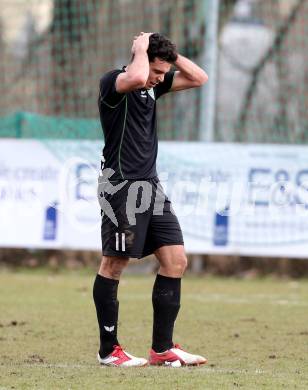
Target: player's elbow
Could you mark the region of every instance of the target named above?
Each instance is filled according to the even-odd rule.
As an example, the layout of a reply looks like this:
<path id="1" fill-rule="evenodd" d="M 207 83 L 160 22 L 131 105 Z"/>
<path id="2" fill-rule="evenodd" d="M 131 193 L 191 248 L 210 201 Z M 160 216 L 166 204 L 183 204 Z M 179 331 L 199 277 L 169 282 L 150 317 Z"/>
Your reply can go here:
<path id="1" fill-rule="evenodd" d="M 201 71 L 195 74 L 191 81 L 192 85 L 192 87 L 200 87 L 205 84 L 208 80 L 208 75 L 202 69 Z"/>
<path id="2" fill-rule="evenodd" d="M 138 89 L 145 87 L 147 81 L 147 77 L 145 75 L 141 74 L 139 75 L 135 75 L 133 78 L 132 83 L 133 83 L 135 88 Z"/>
<path id="3" fill-rule="evenodd" d="M 202 74 L 201 72 L 198 78 L 198 82 L 197 80 L 199 86 L 201 86 L 205 84 L 205 82 L 206 84 L 208 80 L 208 76 L 207 73 L 203 71 Z"/>
<path id="4" fill-rule="evenodd" d="M 116 81 L 116 88 L 117 92 L 121 93 L 125 93 L 129 92 L 133 90 L 144 88 L 146 84 L 147 78 L 142 75 L 131 74 L 127 72 L 128 73 L 121 73 L 118 77 Z"/>

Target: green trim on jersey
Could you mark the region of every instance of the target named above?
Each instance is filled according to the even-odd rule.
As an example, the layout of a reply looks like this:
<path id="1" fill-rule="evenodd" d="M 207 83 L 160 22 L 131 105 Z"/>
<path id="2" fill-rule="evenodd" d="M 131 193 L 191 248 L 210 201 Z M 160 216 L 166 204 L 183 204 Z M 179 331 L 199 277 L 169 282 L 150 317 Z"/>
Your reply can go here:
<path id="1" fill-rule="evenodd" d="M 118 107 L 121 102 L 123 101 L 126 96 L 126 94 L 125 94 L 118 103 L 114 106 L 112 106 L 103 100 L 101 100 L 103 104 L 104 104 L 110 108 L 114 109 L 114 108 Z"/>
<path id="2" fill-rule="evenodd" d="M 119 149 L 118 160 L 119 169 L 121 176 L 123 180 L 125 179 L 122 171 L 121 164 L 121 150 L 124 136 L 126 123 L 127 109 L 127 95 L 125 95 L 125 113 L 124 117 L 122 133 L 121 138 Z"/>

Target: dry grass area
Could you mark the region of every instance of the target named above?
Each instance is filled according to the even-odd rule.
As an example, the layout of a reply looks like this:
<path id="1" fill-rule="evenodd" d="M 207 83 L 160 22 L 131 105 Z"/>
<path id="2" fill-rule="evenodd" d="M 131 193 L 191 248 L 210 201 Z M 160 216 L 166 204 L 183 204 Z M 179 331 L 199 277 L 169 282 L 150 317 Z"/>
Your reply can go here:
<path id="1" fill-rule="evenodd" d="M 40 269 L 14 272 L 5 270 L 0 271 L 0 351 L 0 390 L 15 389 L 143 389 L 149 386 L 153 389 L 231 389 L 235 388 L 252 389 L 308 389 L 307 351 L 308 339 L 308 281 L 304 279 L 299 281 L 268 278 L 250 280 L 230 278 L 196 277 L 187 276 L 183 281 L 182 306 L 176 325 L 175 342 L 196 353 L 204 354 L 210 360 L 207 366 L 192 368 L 160 368 L 126 369 L 100 368 L 95 360 L 98 347 L 98 332 L 94 307 L 92 300 L 92 284 L 95 274 L 88 270 L 62 271 L 56 274 Z M 119 331 L 121 343 L 133 354 L 147 356 L 151 340 L 151 292 L 154 276 L 138 276 L 125 275 L 120 285 L 120 320 Z"/>

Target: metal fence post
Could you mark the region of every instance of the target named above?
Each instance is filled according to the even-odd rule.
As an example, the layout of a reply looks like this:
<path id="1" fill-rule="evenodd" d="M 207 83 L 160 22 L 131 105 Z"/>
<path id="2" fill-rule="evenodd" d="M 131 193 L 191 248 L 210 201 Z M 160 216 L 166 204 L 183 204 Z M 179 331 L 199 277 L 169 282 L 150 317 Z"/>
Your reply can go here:
<path id="1" fill-rule="evenodd" d="M 200 100 L 200 104 L 199 139 L 200 141 L 213 142 L 215 139 L 215 110 L 216 102 L 218 62 L 218 35 L 219 13 L 220 0 L 201 0 L 206 25 L 202 56 L 201 65 L 208 73 L 209 79 L 208 83 L 202 87 Z"/>

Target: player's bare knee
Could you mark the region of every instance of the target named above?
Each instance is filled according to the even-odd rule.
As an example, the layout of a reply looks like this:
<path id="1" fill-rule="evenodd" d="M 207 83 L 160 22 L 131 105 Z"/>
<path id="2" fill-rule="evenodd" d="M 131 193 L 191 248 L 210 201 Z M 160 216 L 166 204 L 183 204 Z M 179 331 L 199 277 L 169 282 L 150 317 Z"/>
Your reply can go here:
<path id="1" fill-rule="evenodd" d="M 123 270 L 126 266 L 128 263 L 128 258 L 112 257 L 107 256 L 103 256 L 99 272 L 102 275 L 109 278 L 115 279 L 119 279 Z"/>
<path id="2" fill-rule="evenodd" d="M 187 262 L 187 257 L 185 255 L 181 255 L 183 256 L 178 257 L 176 263 L 178 269 L 183 275 L 187 267 L 188 261 Z"/>
<path id="3" fill-rule="evenodd" d="M 176 277 L 181 277 L 184 273 L 187 267 L 187 258 L 184 253 L 183 255 L 179 256 L 173 258 L 161 265 L 161 268 L 164 273 L 171 276 Z"/>

